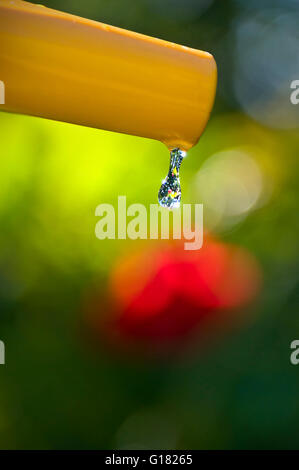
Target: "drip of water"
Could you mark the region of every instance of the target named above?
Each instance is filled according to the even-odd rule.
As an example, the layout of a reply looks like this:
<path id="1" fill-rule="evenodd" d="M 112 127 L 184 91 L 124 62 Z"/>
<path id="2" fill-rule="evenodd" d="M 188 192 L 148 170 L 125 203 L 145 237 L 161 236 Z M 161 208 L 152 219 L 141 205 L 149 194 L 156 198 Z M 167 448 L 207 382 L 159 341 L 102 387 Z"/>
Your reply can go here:
<path id="1" fill-rule="evenodd" d="M 170 153 L 170 164 L 168 173 L 166 177 L 163 181 L 158 194 L 158 198 L 159 204 L 163 207 L 170 209 L 178 208 L 180 206 L 181 196 L 181 190 L 179 174 L 180 167 L 183 159 L 186 155 L 186 153 L 178 148 L 174 148 Z"/>

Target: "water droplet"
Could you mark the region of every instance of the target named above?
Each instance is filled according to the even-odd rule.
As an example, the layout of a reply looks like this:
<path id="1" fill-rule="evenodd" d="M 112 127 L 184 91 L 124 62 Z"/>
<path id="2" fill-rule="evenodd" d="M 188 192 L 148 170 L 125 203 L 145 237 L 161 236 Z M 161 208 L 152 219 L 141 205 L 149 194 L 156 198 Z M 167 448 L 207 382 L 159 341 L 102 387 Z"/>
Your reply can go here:
<path id="1" fill-rule="evenodd" d="M 183 159 L 186 155 L 186 153 L 178 148 L 176 148 L 171 151 L 170 156 L 170 164 L 168 174 L 163 181 L 158 194 L 158 198 L 159 204 L 163 207 L 170 209 L 177 208 L 180 206 L 181 196 L 181 190 L 179 174 L 180 167 Z"/>

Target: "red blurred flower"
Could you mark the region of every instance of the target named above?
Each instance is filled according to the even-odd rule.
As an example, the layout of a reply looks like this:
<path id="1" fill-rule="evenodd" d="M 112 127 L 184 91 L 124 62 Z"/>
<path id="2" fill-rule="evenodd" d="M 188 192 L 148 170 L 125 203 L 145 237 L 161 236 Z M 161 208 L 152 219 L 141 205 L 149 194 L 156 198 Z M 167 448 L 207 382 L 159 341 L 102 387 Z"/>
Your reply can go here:
<path id="1" fill-rule="evenodd" d="M 100 322 L 102 332 L 109 339 L 117 343 L 128 345 L 137 344 L 151 348 L 167 347 L 187 339 L 196 331 L 200 330 L 207 324 L 215 323 L 216 319 L 231 317 L 233 312 L 243 307 L 255 297 L 260 287 L 261 281 L 260 269 L 254 258 L 243 249 L 208 238 L 201 249 L 197 251 L 184 251 L 182 242 L 169 244 L 166 250 L 161 248 L 128 256 L 118 261 L 111 274 L 109 285 L 110 306 L 104 323 Z"/>

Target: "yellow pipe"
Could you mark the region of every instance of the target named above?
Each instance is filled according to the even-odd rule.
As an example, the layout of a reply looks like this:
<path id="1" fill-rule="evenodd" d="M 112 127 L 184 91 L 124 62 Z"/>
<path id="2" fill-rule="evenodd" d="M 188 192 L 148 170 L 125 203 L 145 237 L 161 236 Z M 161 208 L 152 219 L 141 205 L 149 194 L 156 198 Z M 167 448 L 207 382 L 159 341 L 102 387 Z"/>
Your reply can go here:
<path id="1" fill-rule="evenodd" d="M 5 85 L 5 104 L 0 105 L 0 109 L 12 112 L 27 114 L 160 140 L 170 147 L 179 147 L 186 151 L 197 142 L 207 122 L 213 104 L 217 78 L 216 65 L 212 56 L 208 53 L 107 25 L 19 0 L 0 0 L 0 79 Z"/>

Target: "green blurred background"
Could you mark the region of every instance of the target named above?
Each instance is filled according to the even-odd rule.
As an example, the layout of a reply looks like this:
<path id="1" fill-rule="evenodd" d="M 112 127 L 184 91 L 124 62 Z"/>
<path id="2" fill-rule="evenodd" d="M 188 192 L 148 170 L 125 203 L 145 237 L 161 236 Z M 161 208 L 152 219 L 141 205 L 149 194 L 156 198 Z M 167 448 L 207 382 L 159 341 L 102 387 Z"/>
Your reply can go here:
<path id="1" fill-rule="evenodd" d="M 299 368 L 290 363 L 290 342 L 299 338 L 298 300 L 298 181 L 299 107 L 290 103 L 290 82 L 299 78 L 298 45 L 298 2 L 287 0 L 262 1 L 170 0 L 111 0 L 49 1 L 44 5 L 211 52 L 218 65 L 219 83 L 214 110 L 204 136 L 182 164 L 181 179 L 184 202 L 204 204 L 205 226 L 225 244 L 232 243 L 244 248 L 256 258 L 264 277 L 263 289 L 247 313 L 248 321 L 213 340 L 210 346 L 192 350 L 190 354 L 147 359 L 124 354 L 105 346 L 101 336 L 91 340 L 87 331 L 84 306 L 86 298 L 95 287 L 104 297 L 111 271 L 121 258 L 137 250 L 147 250 L 151 241 L 99 240 L 95 237 L 95 207 L 101 203 L 116 203 L 118 195 L 126 195 L 128 203 L 138 202 L 147 205 L 156 201 L 159 185 L 168 168 L 168 151 L 162 144 L 154 141 L 30 117 L 0 113 L 0 337 L 6 344 L 6 366 L 0 366 L 0 448 L 5 449 L 108 449 L 113 448 L 196 449 L 299 448 Z"/>

